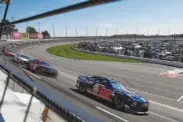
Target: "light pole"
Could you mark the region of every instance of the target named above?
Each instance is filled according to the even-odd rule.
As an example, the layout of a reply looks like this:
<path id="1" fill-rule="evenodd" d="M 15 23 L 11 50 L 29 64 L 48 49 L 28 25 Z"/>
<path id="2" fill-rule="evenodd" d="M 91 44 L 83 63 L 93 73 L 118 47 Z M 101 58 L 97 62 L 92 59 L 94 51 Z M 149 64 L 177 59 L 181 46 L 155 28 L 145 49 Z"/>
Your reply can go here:
<path id="1" fill-rule="evenodd" d="M 158 27 L 158 32 L 155 37 L 156 38 L 155 40 L 156 42 L 158 37 L 160 32 L 160 31 Z"/>
<path id="2" fill-rule="evenodd" d="M 126 34 L 128 35 L 128 27 L 126 30 Z"/>
<path id="3" fill-rule="evenodd" d="M 38 22 L 38 27 L 39 33 L 40 35 L 40 22 Z"/>
<path id="4" fill-rule="evenodd" d="M 118 33 L 118 29 L 116 27 L 116 36 Z"/>
<path id="5" fill-rule="evenodd" d="M 96 28 L 96 36 L 98 36 L 98 28 Z"/>
<path id="6" fill-rule="evenodd" d="M 78 35 L 77 28 L 75 28 L 76 38 Z"/>
<path id="7" fill-rule="evenodd" d="M 86 28 L 85 32 L 86 30 L 86 38 L 88 35 L 88 28 Z"/>
<path id="8" fill-rule="evenodd" d="M 147 37 L 149 34 L 149 28 L 147 28 Z"/>
<path id="9" fill-rule="evenodd" d="M 108 29 L 106 27 L 106 38 L 108 35 Z"/>
<path id="10" fill-rule="evenodd" d="M 55 36 L 54 25 L 52 25 L 53 33 L 54 38 Z"/>
<path id="11" fill-rule="evenodd" d="M 168 34 L 170 37 L 170 28 L 168 28 Z"/>
<path id="12" fill-rule="evenodd" d="M 26 27 L 27 25 L 26 30 L 26 31 L 29 37 L 28 25 L 27 21 L 26 23 Z"/>
<path id="13" fill-rule="evenodd" d="M 138 36 L 139 32 L 139 28 L 137 28 L 136 33 Z"/>
<path id="14" fill-rule="evenodd" d="M 65 26 L 65 37 L 67 37 L 67 26 Z"/>
<path id="15" fill-rule="evenodd" d="M 135 37 L 135 42 L 137 40 L 138 32 L 139 34 L 139 29 L 137 27 Z"/>
<path id="16" fill-rule="evenodd" d="M 160 32 L 160 31 L 158 28 L 158 36 Z"/>

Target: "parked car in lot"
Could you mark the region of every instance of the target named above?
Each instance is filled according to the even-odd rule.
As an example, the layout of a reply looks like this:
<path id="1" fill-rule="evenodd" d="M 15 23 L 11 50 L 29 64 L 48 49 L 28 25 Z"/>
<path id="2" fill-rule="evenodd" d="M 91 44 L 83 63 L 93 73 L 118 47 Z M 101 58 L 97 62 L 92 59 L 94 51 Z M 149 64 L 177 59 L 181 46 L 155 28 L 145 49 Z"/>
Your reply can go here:
<path id="1" fill-rule="evenodd" d="M 23 65 L 27 66 L 28 64 L 32 59 L 29 57 L 21 54 L 17 54 L 13 57 L 13 61 L 17 63 L 19 63 Z"/>
<path id="2" fill-rule="evenodd" d="M 14 57 L 16 54 L 17 53 L 16 50 L 8 48 L 4 48 L 4 52 L 3 50 L 4 54 L 4 55 Z"/>
<path id="3" fill-rule="evenodd" d="M 58 75 L 58 71 L 55 69 L 48 63 L 42 60 L 36 59 L 32 60 L 29 62 L 29 63 L 27 68 L 32 71 L 39 74 L 42 74 L 55 77 Z"/>
<path id="4" fill-rule="evenodd" d="M 142 96 L 136 93 L 135 93 L 128 91 L 126 87 L 119 82 L 115 80 L 109 78 L 98 76 L 88 76 L 80 75 L 78 78 L 76 85 L 80 93 L 85 94 L 83 93 L 88 93 L 93 95 L 104 100 L 112 103 L 116 108 L 121 110 L 122 109 L 125 111 L 129 110 L 137 114 L 148 114 L 149 104 L 148 100 L 147 100 Z"/>

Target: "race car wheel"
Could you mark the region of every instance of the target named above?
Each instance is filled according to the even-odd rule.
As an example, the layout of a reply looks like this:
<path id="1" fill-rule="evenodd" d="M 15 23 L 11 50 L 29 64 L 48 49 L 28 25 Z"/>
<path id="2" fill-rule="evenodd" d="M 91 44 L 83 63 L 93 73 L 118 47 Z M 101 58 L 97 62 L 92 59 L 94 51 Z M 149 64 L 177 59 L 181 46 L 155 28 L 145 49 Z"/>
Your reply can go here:
<path id="1" fill-rule="evenodd" d="M 83 94 L 86 92 L 87 88 L 85 84 L 84 83 L 80 83 L 79 86 L 79 92 Z"/>
<path id="2" fill-rule="evenodd" d="M 40 74 L 41 72 L 39 68 L 36 68 L 35 71 L 36 74 Z"/>
<path id="3" fill-rule="evenodd" d="M 121 95 L 115 95 L 114 99 L 113 100 L 114 106 L 115 104 L 116 109 L 121 109 L 119 110 L 124 109 L 125 109 L 125 104 L 123 99 Z"/>

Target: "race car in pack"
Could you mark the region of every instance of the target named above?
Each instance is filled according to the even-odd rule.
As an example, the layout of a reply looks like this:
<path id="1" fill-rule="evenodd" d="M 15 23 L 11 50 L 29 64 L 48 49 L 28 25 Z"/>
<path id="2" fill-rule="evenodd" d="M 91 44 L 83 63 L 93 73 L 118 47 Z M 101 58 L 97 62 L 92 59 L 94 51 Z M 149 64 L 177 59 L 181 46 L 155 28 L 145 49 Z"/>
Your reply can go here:
<path id="1" fill-rule="evenodd" d="M 27 66 L 32 59 L 30 57 L 20 54 L 16 54 L 13 58 L 13 60 L 14 62 L 22 64 L 22 65 Z"/>
<path id="2" fill-rule="evenodd" d="M 136 114 L 148 114 L 149 104 L 148 100 L 147 100 L 142 96 L 136 93 L 128 91 L 127 88 L 118 81 L 109 78 L 98 76 L 88 76 L 80 75 L 78 78 L 76 85 L 80 93 L 85 94 L 83 93 L 88 93 L 104 100 L 110 102 L 114 105 L 116 109 L 118 109 L 126 111 L 128 110 Z"/>
<path id="3" fill-rule="evenodd" d="M 4 52 L 3 50 L 4 54 L 4 55 L 14 57 L 16 54 L 17 53 L 16 50 L 8 48 L 4 48 Z"/>
<path id="4" fill-rule="evenodd" d="M 55 69 L 48 63 L 42 60 L 36 59 L 32 60 L 29 62 L 29 63 L 27 68 L 32 71 L 39 74 L 42 74 L 55 77 L 58 75 L 58 71 Z"/>

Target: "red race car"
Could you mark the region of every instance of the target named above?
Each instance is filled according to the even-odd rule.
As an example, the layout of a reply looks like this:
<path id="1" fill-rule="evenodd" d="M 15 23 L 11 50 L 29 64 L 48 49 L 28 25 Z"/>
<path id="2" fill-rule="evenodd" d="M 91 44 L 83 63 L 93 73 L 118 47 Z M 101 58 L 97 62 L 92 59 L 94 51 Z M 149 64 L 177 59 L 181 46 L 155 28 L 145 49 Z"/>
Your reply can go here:
<path id="1" fill-rule="evenodd" d="M 4 51 L 4 55 L 14 57 L 16 54 L 16 50 L 12 49 L 7 49 L 9 48 L 6 49 L 5 47 Z"/>
<path id="2" fill-rule="evenodd" d="M 42 74 L 55 77 L 58 75 L 58 71 L 55 69 L 48 63 L 42 60 L 37 59 L 33 59 L 35 60 L 30 61 L 28 65 L 28 69 L 32 71 L 37 73 L 38 74 Z"/>

